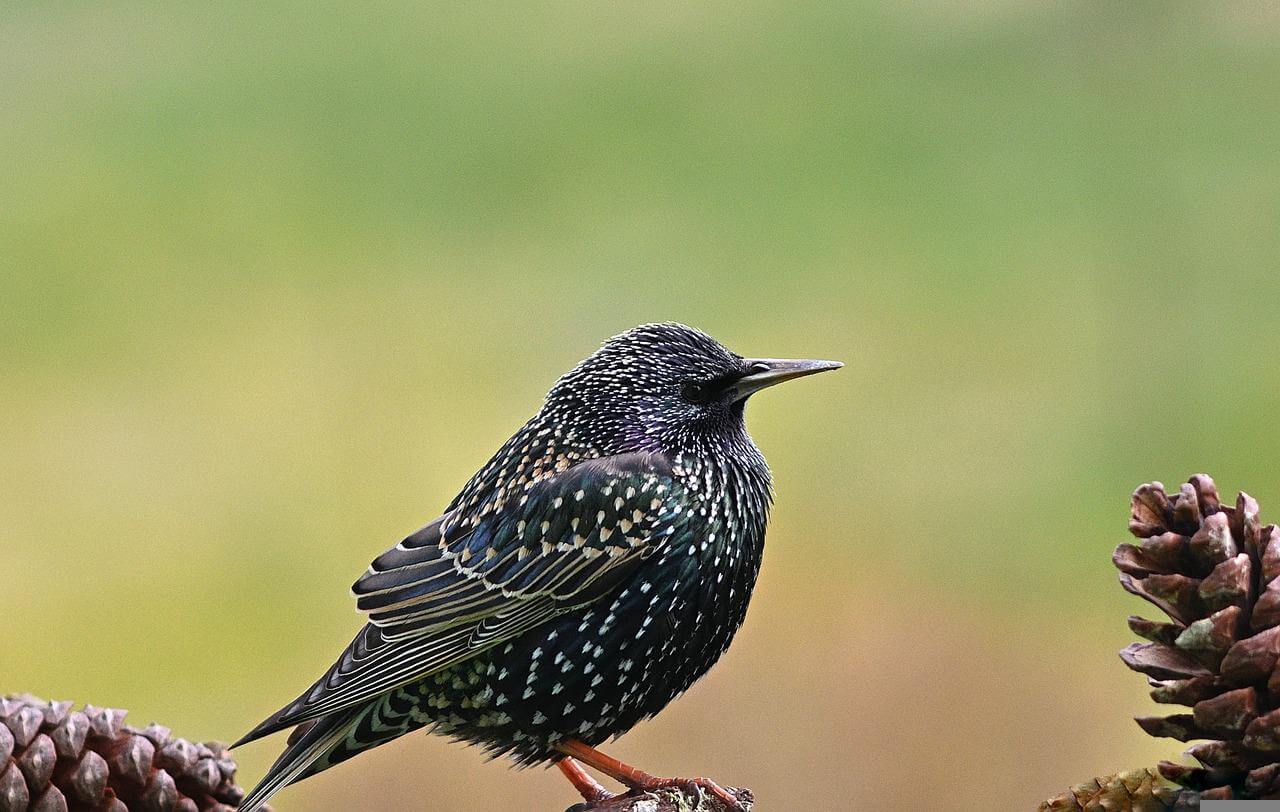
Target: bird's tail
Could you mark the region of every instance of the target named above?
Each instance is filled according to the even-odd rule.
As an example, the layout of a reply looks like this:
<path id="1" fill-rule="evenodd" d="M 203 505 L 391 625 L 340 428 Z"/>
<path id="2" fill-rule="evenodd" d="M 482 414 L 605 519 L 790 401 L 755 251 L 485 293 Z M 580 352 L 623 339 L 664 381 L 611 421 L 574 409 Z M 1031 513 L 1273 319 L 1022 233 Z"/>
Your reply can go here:
<path id="1" fill-rule="evenodd" d="M 429 723 L 428 719 L 418 711 L 412 696 L 407 696 L 401 691 L 392 691 L 371 701 L 306 722 L 294 729 L 289 737 L 286 748 L 261 781 L 245 798 L 239 808 L 240 812 L 256 812 L 276 792 L 288 785 L 318 773 L 369 749 L 379 746 Z"/>
<path id="2" fill-rule="evenodd" d="M 279 790 L 291 783 L 331 765 L 318 762 L 337 749 L 359 719 L 361 709 L 340 711 L 320 718 L 296 728 L 289 738 L 288 745 L 260 782 L 245 797 L 238 808 L 239 812 L 256 812 Z"/>

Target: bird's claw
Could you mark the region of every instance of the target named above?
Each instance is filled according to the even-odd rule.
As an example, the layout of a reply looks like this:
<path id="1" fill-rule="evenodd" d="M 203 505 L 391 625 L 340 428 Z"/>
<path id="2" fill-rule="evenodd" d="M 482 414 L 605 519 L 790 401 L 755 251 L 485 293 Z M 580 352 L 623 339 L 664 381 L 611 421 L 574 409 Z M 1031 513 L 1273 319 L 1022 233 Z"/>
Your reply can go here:
<path id="1" fill-rule="evenodd" d="M 659 778 L 645 783 L 634 789 L 645 791 L 673 788 L 693 794 L 699 798 L 703 796 L 704 792 L 713 796 L 731 812 L 747 812 L 747 809 L 738 798 L 710 779 L 700 777 L 698 778 Z"/>

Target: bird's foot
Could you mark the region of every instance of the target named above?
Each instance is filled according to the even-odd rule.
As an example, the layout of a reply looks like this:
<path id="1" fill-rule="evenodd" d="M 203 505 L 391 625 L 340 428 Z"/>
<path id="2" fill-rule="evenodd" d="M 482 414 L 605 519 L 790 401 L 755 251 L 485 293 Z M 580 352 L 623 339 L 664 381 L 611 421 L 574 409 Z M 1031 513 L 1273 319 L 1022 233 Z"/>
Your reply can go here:
<path id="1" fill-rule="evenodd" d="M 634 787 L 626 792 L 592 802 L 584 802 L 569 808 L 566 812 L 636 812 L 641 809 L 650 812 L 675 812 L 692 809 L 708 812 L 744 812 L 751 808 L 752 795 L 746 790 L 725 791 L 730 798 L 714 793 L 711 788 L 717 785 L 705 779 L 656 779 L 651 788 Z"/>
<path id="2" fill-rule="evenodd" d="M 741 803 L 737 797 L 713 781 L 704 777 L 692 778 L 662 778 L 654 776 L 649 776 L 632 787 L 635 791 L 648 792 L 671 788 L 697 796 L 707 793 L 714 797 L 731 812 L 747 812 L 747 808 Z"/>
<path id="3" fill-rule="evenodd" d="M 557 763 L 560 769 L 590 804 L 601 804 L 619 797 L 626 797 L 672 789 L 699 799 L 709 794 L 730 812 L 747 812 L 749 805 L 711 780 L 704 778 L 662 778 L 626 764 L 577 740 L 564 740 L 555 747 L 566 756 Z M 631 790 L 623 796 L 612 796 L 582 768 L 583 763 L 620 782 Z"/>

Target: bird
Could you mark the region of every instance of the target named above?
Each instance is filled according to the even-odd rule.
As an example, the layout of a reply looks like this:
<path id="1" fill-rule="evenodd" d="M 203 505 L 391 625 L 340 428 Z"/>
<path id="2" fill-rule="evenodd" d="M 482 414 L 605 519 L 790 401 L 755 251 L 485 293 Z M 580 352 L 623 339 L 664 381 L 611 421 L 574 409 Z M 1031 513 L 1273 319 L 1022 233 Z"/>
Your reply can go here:
<path id="1" fill-rule="evenodd" d="M 467 482 L 441 515 L 375 558 L 351 589 L 366 622 L 336 662 L 306 691 L 248 732 L 234 747 L 292 727 L 285 749 L 238 808 L 254 812 L 280 789 L 422 727 L 524 766 L 556 764 L 589 805 L 615 797 L 586 770 L 587 766 L 638 793 L 668 787 L 714 795 L 731 810 L 743 809 L 737 798 L 707 778 L 662 778 L 618 761 L 595 748 L 661 711 L 709 670 L 726 650 L 742 623 L 760 567 L 772 492 L 769 468 L 745 427 L 744 406 L 753 393 L 782 382 L 841 367 L 839 361 L 743 358 L 697 328 L 668 322 L 641 325 L 609 339 L 553 385 L 540 408 Z"/>

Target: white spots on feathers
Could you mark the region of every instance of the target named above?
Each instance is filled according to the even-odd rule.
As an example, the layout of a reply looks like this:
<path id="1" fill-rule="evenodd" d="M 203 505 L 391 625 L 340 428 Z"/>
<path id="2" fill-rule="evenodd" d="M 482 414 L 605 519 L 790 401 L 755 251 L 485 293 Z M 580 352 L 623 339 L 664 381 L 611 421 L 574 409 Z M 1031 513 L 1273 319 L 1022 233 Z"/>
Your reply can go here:
<path id="1" fill-rule="evenodd" d="M 600 406 L 604 397 L 634 390 L 649 393 L 662 381 L 663 368 L 644 360 L 643 348 L 677 346 L 681 334 L 677 328 L 645 328 L 604 352 L 610 364 L 589 363 L 562 378 L 541 412 L 476 476 L 450 508 L 451 524 L 442 535 L 443 549 L 468 576 L 499 579 L 526 572 L 526 586 L 503 587 L 504 612 L 529 595 L 520 590 L 544 588 L 559 577 L 597 604 L 577 607 L 567 600 L 556 607 L 565 614 L 539 619 L 539 625 L 514 630 L 514 641 L 496 632 L 487 642 L 501 644 L 476 657 L 488 663 L 474 685 L 469 676 L 423 693 L 426 716 L 452 727 L 456 735 L 529 753 L 563 736 L 612 735 L 659 710 L 700 676 L 726 647 L 741 619 L 758 564 L 759 548 L 769 498 L 767 470 L 747 435 L 712 438 L 686 434 L 660 447 L 685 449 L 671 463 L 671 476 L 646 469 L 625 474 L 603 461 L 578 469 L 581 462 L 638 450 L 630 444 L 673 429 L 665 415 L 645 414 L 641 435 L 621 410 L 583 415 L 583 405 Z M 621 576 L 594 593 L 581 591 L 598 572 Z M 700 364 L 696 339 L 690 346 L 674 349 L 685 363 Z"/>

